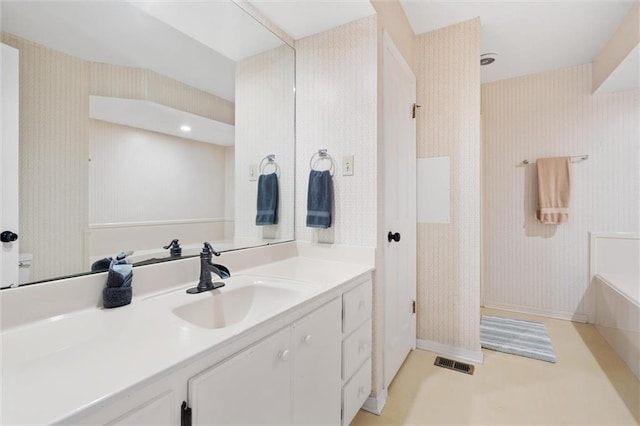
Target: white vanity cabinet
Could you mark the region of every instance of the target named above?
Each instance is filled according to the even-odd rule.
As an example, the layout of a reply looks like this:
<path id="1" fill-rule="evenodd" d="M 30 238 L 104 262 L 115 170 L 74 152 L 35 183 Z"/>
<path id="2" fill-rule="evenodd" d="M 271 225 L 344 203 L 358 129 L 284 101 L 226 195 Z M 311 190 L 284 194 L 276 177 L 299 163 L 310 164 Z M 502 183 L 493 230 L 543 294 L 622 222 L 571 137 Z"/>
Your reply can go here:
<path id="1" fill-rule="evenodd" d="M 327 304 L 282 330 L 270 336 L 217 365 L 191 378 L 188 383 L 188 393 L 193 425 L 268 424 L 272 425 L 301 424 L 340 424 L 340 380 L 341 308 L 340 299 L 335 299 Z"/>
<path id="2" fill-rule="evenodd" d="M 126 391 L 113 394 L 88 409 L 81 409 L 65 420 L 65 424 L 169 425 L 346 425 L 350 423 L 369 395 L 371 388 L 371 332 L 372 288 L 371 275 L 367 274 L 352 279 L 331 294 L 272 319 L 207 353 L 203 353 L 158 377 L 143 381 Z"/>

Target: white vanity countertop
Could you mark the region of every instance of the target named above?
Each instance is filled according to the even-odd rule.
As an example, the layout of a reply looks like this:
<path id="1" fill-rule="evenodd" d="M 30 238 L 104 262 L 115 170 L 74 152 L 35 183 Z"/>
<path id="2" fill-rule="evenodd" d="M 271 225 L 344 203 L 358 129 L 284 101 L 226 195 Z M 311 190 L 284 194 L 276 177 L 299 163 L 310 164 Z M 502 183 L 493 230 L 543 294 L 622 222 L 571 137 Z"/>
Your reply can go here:
<path id="1" fill-rule="evenodd" d="M 68 314 L 14 328 L 2 333 L 2 424 L 49 424 L 64 421 L 75 414 L 134 386 L 143 381 L 170 371 L 196 355 L 211 351 L 236 337 L 271 321 L 283 314 L 330 293 L 351 280 L 373 269 L 372 265 L 295 257 L 254 268 L 232 272 L 233 277 L 246 275 L 302 281 L 317 286 L 314 291 L 298 302 L 268 316 L 219 329 L 207 329 L 194 326 L 179 318 L 171 312 L 173 308 L 196 300 L 200 297 L 212 297 L 208 292 L 197 295 L 186 294 L 185 289 L 196 284 L 195 280 L 161 294 L 146 298 L 134 299 L 130 305 L 110 310 L 94 308 Z"/>

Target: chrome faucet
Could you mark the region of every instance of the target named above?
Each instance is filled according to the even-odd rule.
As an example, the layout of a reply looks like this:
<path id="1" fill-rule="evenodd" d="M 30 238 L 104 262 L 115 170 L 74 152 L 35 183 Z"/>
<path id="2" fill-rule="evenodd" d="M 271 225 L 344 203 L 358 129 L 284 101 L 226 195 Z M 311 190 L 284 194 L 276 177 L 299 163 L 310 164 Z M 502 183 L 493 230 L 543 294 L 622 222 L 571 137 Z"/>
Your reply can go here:
<path id="1" fill-rule="evenodd" d="M 187 290 L 187 293 L 194 294 L 216 289 L 224 286 L 226 284 L 220 281 L 216 282 L 212 281 L 211 273 L 214 273 L 221 279 L 227 278 L 231 275 L 228 268 L 223 265 L 211 263 L 212 255 L 220 256 L 219 252 L 215 251 L 209 243 L 205 242 L 202 250 L 200 254 L 200 265 L 201 265 L 199 282 L 197 286 Z"/>

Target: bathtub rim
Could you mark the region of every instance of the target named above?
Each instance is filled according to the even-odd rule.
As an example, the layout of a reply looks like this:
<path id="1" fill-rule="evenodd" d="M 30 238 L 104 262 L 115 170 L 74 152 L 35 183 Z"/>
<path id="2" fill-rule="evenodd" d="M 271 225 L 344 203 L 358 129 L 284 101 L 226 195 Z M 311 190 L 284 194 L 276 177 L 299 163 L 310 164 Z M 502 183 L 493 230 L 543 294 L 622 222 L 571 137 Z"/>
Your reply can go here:
<path id="1" fill-rule="evenodd" d="M 606 273 L 604 276 L 598 273 L 593 277 L 599 280 L 620 295 L 637 308 L 640 309 L 640 301 L 635 299 L 624 291 L 618 286 L 615 284 L 613 279 L 607 278 Z M 632 280 L 635 277 L 631 277 Z"/>

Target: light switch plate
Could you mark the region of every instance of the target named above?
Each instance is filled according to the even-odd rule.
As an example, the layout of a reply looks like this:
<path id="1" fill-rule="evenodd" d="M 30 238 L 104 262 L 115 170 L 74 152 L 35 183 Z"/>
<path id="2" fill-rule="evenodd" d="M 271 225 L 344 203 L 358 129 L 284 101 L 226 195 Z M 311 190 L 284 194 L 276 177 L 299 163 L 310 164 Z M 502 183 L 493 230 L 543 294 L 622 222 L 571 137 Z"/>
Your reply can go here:
<path id="1" fill-rule="evenodd" d="M 342 175 L 345 176 L 353 176 L 354 174 L 354 155 L 347 155 L 342 157 Z"/>
<path id="2" fill-rule="evenodd" d="M 251 164 L 249 167 L 249 181 L 255 181 L 257 180 L 258 170 L 258 165 L 256 164 Z"/>

